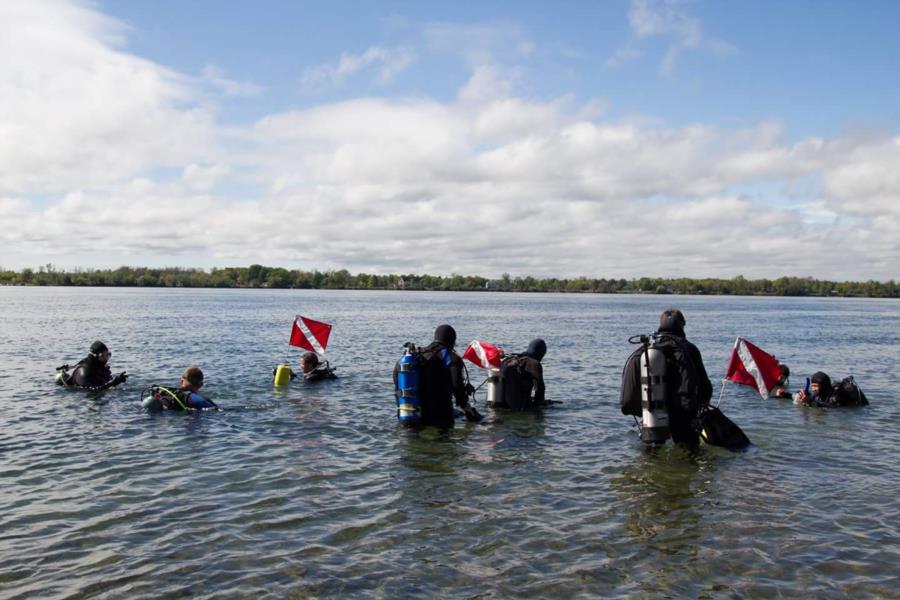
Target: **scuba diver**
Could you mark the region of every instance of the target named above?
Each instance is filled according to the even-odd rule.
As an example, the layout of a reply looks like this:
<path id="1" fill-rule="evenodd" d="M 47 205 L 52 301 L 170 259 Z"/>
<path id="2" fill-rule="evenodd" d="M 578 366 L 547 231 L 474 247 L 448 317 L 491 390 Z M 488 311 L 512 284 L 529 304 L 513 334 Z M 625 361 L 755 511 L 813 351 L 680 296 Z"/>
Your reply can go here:
<path id="1" fill-rule="evenodd" d="M 538 338 L 531 341 L 524 353 L 507 355 L 501 359 L 500 376 L 502 383 L 502 402 L 494 402 L 493 406 L 519 411 L 537 408 L 550 404 L 545 400 L 545 387 L 541 361 L 547 350 L 547 345 L 543 339 Z"/>
<path id="2" fill-rule="evenodd" d="M 316 382 L 324 380 L 336 379 L 338 377 L 334 373 L 336 367 L 330 367 L 328 361 L 322 366 L 316 353 L 310 352 L 306 352 L 300 357 L 301 374 L 306 382 Z M 277 366 L 273 369 L 273 373 L 275 385 L 284 385 L 290 381 L 294 381 L 298 375 L 286 364 L 282 364 Z"/>
<path id="3" fill-rule="evenodd" d="M 779 378 L 774 387 L 770 396 L 776 398 L 789 399 L 793 397 L 789 389 L 790 368 L 786 365 L 779 362 L 778 369 L 779 367 Z"/>
<path id="4" fill-rule="evenodd" d="M 330 379 L 335 379 L 338 377 L 334 374 L 335 368 L 329 366 L 328 360 L 325 362 L 324 366 L 320 366 L 319 356 L 312 352 L 308 352 L 302 355 L 300 363 L 304 380 L 308 382 L 315 382 Z"/>
<path id="5" fill-rule="evenodd" d="M 867 398 L 855 382 L 852 376 L 845 378 L 837 386 L 833 386 L 830 376 L 819 370 L 808 379 L 808 389 L 799 390 L 794 396 L 794 403 L 806 406 L 829 407 L 854 406 L 864 406 L 869 404 Z"/>
<path id="6" fill-rule="evenodd" d="M 127 381 L 127 373 L 124 371 L 113 377 L 108 363 L 112 353 L 104 343 L 98 340 L 91 345 L 87 356 L 72 367 L 67 364 L 57 367 L 58 374 L 56 380 L 59 385 L 75 387 L 92 391 L 101 391 L 118 385 Z M 69 373 L 70 367 L 74 370 Z"/>
<path id="7" fill-rule="evenodd" d="M 192 411 L 218 407 L 213 401 L 199 394 L 204 382 L 204 374 L 198 366 L 190 366 L 182 373 L 178 389 L 172 389 L 157 385 L 152 386 L 142 393 L 141 403 L 147 410 L 159 410 Z"/>
<path id="8" fill-rule="evenodd" d="M 641 439 L 646 443 L 663 444 L 670 434 L 674 442 L 695 445 L 699 443 L 699 434 L 693 423 L 701 409 L 708 408 L 712 395 L 712 386 L 705 369 L 699 349 L 686 339 L 684 329 L 687 320 L 679 309 L 671 308 L 661 312 L 659 329 L 651 336 L 638 336 L 642 345 L 628 357 L 623 371 L 620 404 L 622 413 L 643 419 L 641 423 Z"/>
<path id="9" fill-rule="evenodd" d="M 454 350 L 457 332 L 449 325 L 445 324 L 437 327 L 434 333 L 434 340 L 426 347 L 418 349 L 412 344 L 406 344 L 407 354 L 395 365 L 393 375 L 398 403 L 398 416 L 404 425 L 419 426 L 432 426 L 447 429 L 454 427 L 455 415 L 453 400 L 463 410 L 467 421 L 478 422 L 484 418 L 468 401 L 468 397 L 475 389 L 468 383 L 462 358 Z M 413 387 L 407 387 L 406 381 L 414 381 Z"/>

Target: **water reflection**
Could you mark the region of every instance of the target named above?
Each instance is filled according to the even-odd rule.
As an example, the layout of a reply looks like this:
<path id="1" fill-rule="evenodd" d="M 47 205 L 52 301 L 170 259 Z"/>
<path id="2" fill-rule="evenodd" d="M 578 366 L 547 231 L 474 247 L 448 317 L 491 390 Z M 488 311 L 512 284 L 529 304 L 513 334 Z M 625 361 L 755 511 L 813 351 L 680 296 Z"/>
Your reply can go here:
<path id="1" fill-rule="evenodd" d="M 679 578 L 680 563 L 673 564 L 666 558 L 675 555 L 683 557 L 696 557 L 701 549 L 700 542 L 703 538 L 703 511 L 710 484 L 715 475 L 715 463 L 706 449 L 670 445 L 657 448 L 642 448 L 632 463 L 624 465 L 619 476 L 610 479 L 610 486 L 617 493 L 625 515 L 624 527 L 631 537 L 631 541 L 640 544 L 638 552 L 641 562 L 658 563 L 654 570 L 667 577 Z"/>

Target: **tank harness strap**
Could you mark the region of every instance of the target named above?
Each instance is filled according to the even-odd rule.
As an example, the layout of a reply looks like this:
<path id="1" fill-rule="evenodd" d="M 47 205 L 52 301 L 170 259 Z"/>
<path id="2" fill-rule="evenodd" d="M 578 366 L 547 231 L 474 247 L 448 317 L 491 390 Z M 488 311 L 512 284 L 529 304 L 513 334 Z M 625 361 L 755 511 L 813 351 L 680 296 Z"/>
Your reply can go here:
<path id="1" fill-rule="evenodd" d="M 176 401 L 179 406 L 184 410 L 188 410 L 188 407 L 186 407 L 179 397 L 169 389 L 162 386 L 158 386 L 159 389 L 167 394 Z"/>
<path id="2" fill-rule="evenodd" d="M 412 371 L 416 369 L 416 365 L 414 361 L 413 361 L 405 363 L 401 363 L 399 366 L 399 370 L 405 372 L 407 372 Z"/>
<path id="3" fill-rule="evenodd" d="M 442 348 L 440 352 L 440 356 L 444 366 L 449 368 L 452 362 L 452 357 L 449 350 L 446 348 Z"/>

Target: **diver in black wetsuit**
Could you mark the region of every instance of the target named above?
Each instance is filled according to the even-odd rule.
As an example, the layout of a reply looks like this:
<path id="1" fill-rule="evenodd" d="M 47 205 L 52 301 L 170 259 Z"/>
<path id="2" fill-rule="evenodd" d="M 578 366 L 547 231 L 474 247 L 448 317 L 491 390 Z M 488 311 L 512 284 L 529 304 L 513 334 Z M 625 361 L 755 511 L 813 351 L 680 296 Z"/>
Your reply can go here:
<path id="1" fill-rule="evenodd" d="M 547 405 L 541 360 L 546 355 L 547 345 L 543 339 L 538 338 L 531 341 L 524 353 L 510 355 L 503 358 L 501 364 L 501 371 L 503 379 L 503 402 L 500 407 L 515 410 L 527 410 Z"/>
<path id="2" fill-rule="evenodd" d="M 118 385 L 127 380 L 127 375 L 124 371 L 113 377 L 108 363 L 112 353 L 102 341 L 96 341 L 91 345 L 89 354 L 76 364 L 72 374 L 67 374 L 68 366 L 61 367 L 62 375 L 58 380 L 60 384 L 98 391 Z"/>
<path id="3" fill-rule="evenodd" d="M 660 317 L 660 325 L 655 335 L 659 342 L 655 345 L 666 354 L 666 408 L 668 415 L 668 427 L 674 442 L 695 445 L 699 443 L 699 434 L 692 423 L 700 410 L 708 407 L 712 396 L 712 386 L 705 369 L 699 349 L 686 339 L 684 329 L 686 321 L 681 311 L 674 308 L 664 310 Z M 623 414 L 641 417 L 641 377 L 641 357 L 643 350 L 639 348 L 629 357 L 623 370 L 620 403 Z"/>
<path id="4" fill-rule="evenodd" d="M 318 355 L 312 352 L 305 352 L 300 359 L 301 374 L 304 380 L 311 383 L 325 380 L 338 379 L 334 372 L 336 368 L 329 365 L 328 360 L 322 367 L 319 360 Z M 279 367 L 287 369 L 290 381 L 294 381 L 299 375 L 286 365 L 279 365 L 274 368 L 272 372 L 273 376 L 277 374 Z"/>
<path id="5" fill-rule="evenodd" d="M 789 390 L 789 384 L 790 370 L 788 366 L 782 363 L 779 363 L 779 378 L 770 394 L 770 397 L 788 399 L 792 398 L 792 394 Z"/>
<path id="6" fill-rule="evenodd" d="M 303 378 L 308 382 L 315 382 L 330 379 L 336 379 L 337 377 L 334 373 L 335 368 L 330 367 L 327 361 L 324 366 L 320 366 L 318 355 L 312 352 L 306 352 L 301 358 L 301 366 Z"/>
<path id="7" fill-rule="evenodd" d="M 801 390 L 794 395 L 794 400 L 796 404 L 808 406 L 829 407 L 864 406 L 869 404 L 865 395 L 859 388 L 851 376 L 834 385 L 829 375 L 821 371 L 813 374 L 810 379 L 810 391 Z"/>
<path id="8" fill-rule="evenodd" d="M 463 409 L 467 420 L 477 422 L 483 418 L 469 402 L 467 397 L 475 390 L 466 381 L 462 359 L 453 349 L 456 341 L 456 331 L 449 325 L 445 324 L 437 327 L 434 334 L 434 341 L 421 350 L 423 362 L 421 366 L 419 385 L 419 398 L 421 410 L 421 418 L 419 422 L 420 426 L 432 426 L 447 429 L 454 427 L 455 417 L 453 403 L 455 398 L 456 405 Z M 398 379 L 398 366 L 394 367 L 395 392 Z"/>

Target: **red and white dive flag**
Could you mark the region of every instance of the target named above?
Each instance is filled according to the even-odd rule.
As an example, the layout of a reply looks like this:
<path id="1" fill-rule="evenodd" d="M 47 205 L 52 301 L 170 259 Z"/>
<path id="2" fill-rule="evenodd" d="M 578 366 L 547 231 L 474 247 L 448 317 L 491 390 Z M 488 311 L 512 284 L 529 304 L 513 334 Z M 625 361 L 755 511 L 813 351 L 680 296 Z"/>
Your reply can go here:
<path id="1" fill-rule="evenodd" d="M 322 354 L 325 350 L 332 327 L 330 324 L 320 322 L 298 315 L 297 315 L 293 323 L 289 344 L 314 352 Z"/>
<path id="2" fill-rule="evenodd" d="M 763 398 L 767 397 L 780 378 L 779 363 L 775 357 L 765 352 L 745 339 L 737 337 L 735 343 L 725 377 L 725 380 L 744 385 L 756 387 Z"/>
<path id="3" fill-rule="evenodd" d="M 463 354 L 463 358 L 468 360 L 477 366 L 486 369 L 494 367 L 499 369 L 501 362 L 502 349 L 489 343 L 475 340 L 470 343 Z"/>

